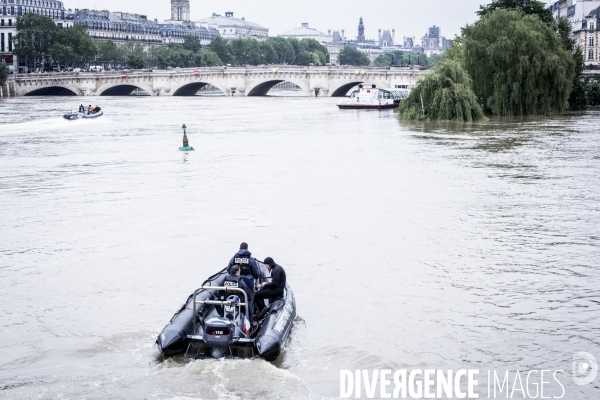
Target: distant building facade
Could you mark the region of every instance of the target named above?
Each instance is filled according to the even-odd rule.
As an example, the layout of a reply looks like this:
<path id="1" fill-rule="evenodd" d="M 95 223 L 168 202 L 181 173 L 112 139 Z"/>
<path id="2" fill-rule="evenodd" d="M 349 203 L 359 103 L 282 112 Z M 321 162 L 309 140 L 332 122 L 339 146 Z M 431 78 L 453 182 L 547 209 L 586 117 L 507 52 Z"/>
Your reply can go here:
<path id="1" fill-rule="evenodd" d="M 158 24 L 154 21 L 149 21 L 146 16 L 142 15 L 119 12 L 110 12 L 106 10 L 93 10 L 85 9 L 83 10 L 75 10 L 74 17 L 74 23 L 79 24 L 83 24 L 87 26 L 90 37 L 97 40 L 106 41 L 110 40 L 118 44 L 131 43 L 138 43 L 147 48 L 153 45 L 160 45 L 163 43 Z"/>
<path id="2" fill-rule="evenodd" d="M 16 22 L 17 18 L 28 13 L 32 13 L 45 16 L 53 19 L 58 26 L 65 28 L 72 26 L 73 22 L 65 8 L 62 1 L 21 0 L 0 0 L 0 54 L 2 57 L 1 61 L 9 65 L 13 65 L 14 71 L 22 70 L 26 68 L 25 64 L 20 65 L 16 55 L 13 55 L 14 39 L 17 33 L 16 26 Z"/>
<path id="3" fill-rule="evenodd" d="M 301 27 L 289 30 L 284 32 L 278 36 L 285 38 L 295 38 L 299 40 L 304 39 L 313 39 L 321 43 L 328 43 L 332 41 L 332 37 L 329 33 L 325 33 L 313 28 L 309 28 L 309 23 L 304 22 Z"/>
<path id="4" fill-rule="evenodd" d="M 385 30 L 384 29 L 383 34 L 381 29 L 378 30 L 379 43 L 379 47 L 383 49 L 392 48 L 396 47 L 395 46 L 394 42 L 395 38 L 395 29 L 391 29 L 391 34 L 389 30 Z"/>
<path id="5" fill-rule="evenodd" d="M 189 0 L 171 0 L 171 21 L 177 21 L 190 22 L 190 4 Z"/>
<path id="6" fill-rule="evenodd" d="M 600 7 L 600 0 L 561 0 L 557 1 L 550 1 L 549 7 L 555 17 L 556 18 L 565 17 L 573 24 L 574 28 L 579 28 L 585 20 L 587 15 L 595 9 Z"/>
<path id="7" fill-rule="evenodd" d="M 600 28 L 598 25 L 600 21 L 600 7 L 598 7 L 585 16 L 580 26 L 572 31 L 577 46 L 580 46 L 583 52 L 585 64 L 587 66 L 592 66 L 596 68 L 600 67 L 600 47 L 599 43 L 600 39 Z"/>
<path id="8" fill-rule="evenodd" d="M 260 40 L 263 40 L 267 38 L 269 29 L 257 23 L 248 21 L 244 18 L 234 18 L 234 12 L 229 11 L 223 16 L 215 13 L 210 17 L 199 20 L 197 23 L 202 26 L 208 26 L 215 27 L 218 31 L 221 37 L 226 39 L 247 38 L 252 38 Z"/>
<path id="9" fill-rule="evenodd" d="M 441 35 L 441 28 L 434 25 L 428 29 L 428 31 L 422 39 L 422 44 L 423 52 L 430 56 L 433 54 L 441 54 L 451 45 L 451 41 L 447 39 Z"/>

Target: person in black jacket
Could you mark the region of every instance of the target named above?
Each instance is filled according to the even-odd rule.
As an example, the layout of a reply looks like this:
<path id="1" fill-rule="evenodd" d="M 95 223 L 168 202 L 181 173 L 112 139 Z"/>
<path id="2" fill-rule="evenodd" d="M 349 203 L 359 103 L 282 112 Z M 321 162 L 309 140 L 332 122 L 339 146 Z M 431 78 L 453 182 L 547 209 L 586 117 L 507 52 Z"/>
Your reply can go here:
<path id="1" fill-rule="evenodd" d="M 248 303 L 248 310 L 249 322 L 253 322 L 253 314 L 252 299 L 253 291 L 249 288 L 248 288 L 243 279 L 240 275 L 240 267 L 237 265 L 233 265 L 230 269 L 230 273 L 225 278 L 223 283 L 225 287 L 234 287 L 242 289 L 246 292 Z M 243 295 L 239 292 L 231 292 L 230 294 L 236 295 L 240 297 L 244 301 Z"/>
<path id="2" fill-rule="evenodd" d="M 254 303 L 261 311 L 265 306 L 264 299 L 271 299 L 279 297 L 283 295 L 286 282 L 286 274 L 284 269 L 279 265 L 274 262 L 273 258 L 267 257 L 264 261 L 264 263 L 271 272 L 272 281 L 269 283 L 261 283 L 259 291 L 254 294 Z"/>

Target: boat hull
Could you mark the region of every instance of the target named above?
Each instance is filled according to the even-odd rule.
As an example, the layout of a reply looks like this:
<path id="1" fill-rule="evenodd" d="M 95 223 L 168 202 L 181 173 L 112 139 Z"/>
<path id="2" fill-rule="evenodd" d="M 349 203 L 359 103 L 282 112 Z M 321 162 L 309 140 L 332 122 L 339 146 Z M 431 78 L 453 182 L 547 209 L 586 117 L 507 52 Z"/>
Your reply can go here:
<path id="1" fill-rule="evenodd" d="M 286 289 L 283 297 L 272 302 L 266 315 L 259 323 L 259 329 L 252 338 L 232 344 L 229 349 L 231 354 L 241 358 L 252 357 L 257 355 L 268 361 L 272 361 L 278 358 L 290 333 L 296 314 L 296 307 L 294 295 L 290 287 L 286 284 Z M 206 311 L 210 311 L 205 304 L 196 304 L 196 316 L 193 311 L 193 295 L 190 295 L 163 330 L 155 341 L 160 352 L 167 356 L 181 355 L 185 353 L 188 357 L 197 358 L 214 356 L 214 349 L 200 338 L 201 326 L 194 333 L 194 318 L 196 322 L 196 326 L 200 326 L 202 317 Z M 222 286 L 227 273 L 225 269 L 204 282 L 203 286 Z M 216 296 L 210 291 L 200 291 L 196 297 L 196 301 L 215 300 Z M 263 276 L 269 276 L 269 272 L 263 264 L 259 263 Z"/>
<path id="2" fill-rule="evenodd" d="M 77 113 L 65 114 L 62 118 L 69 120 L 76 120 L 80 118 L 85 119 L 92 119 L 97 118 L 103 115 L 103 111 L 102 110 L 98 112 L 91 114 L 81 113 Z"/>
<path id="3" fill-rule="evenodd" d="M 382 105 L 376 104 L 338 104 L 339 109 L 361 109 L 372 110 L 391 109 L 396 108 L 400 105 L 397 103 L 393 103 L 395 104 L 380 104 Z"/>

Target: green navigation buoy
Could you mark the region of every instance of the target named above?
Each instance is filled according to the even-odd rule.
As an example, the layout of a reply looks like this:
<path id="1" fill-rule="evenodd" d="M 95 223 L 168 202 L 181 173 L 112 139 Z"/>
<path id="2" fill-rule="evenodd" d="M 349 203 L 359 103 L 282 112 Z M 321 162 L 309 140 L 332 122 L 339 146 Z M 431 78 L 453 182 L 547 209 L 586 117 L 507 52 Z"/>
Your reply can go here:
<path id="1" fill-rule="evenodd" d="M 194 148 L 190 146 L 189 145 L 188 139 L 187 137 L 186 130 L 187 128 L 185 124 L 182 126 L 183 132 L 183 146 L 178 149 L 181 151 L 194 151 Z"/>

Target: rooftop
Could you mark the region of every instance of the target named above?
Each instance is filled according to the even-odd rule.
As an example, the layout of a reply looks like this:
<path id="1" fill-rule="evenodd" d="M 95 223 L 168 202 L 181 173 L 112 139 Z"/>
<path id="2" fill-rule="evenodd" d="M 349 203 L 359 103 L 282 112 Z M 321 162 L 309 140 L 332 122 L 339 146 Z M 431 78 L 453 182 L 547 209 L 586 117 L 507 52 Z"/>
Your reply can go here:
<path id="1" fill-rule="evenodd" d="M 303 23 L 301 27 L 295 28 L 284 32 L 279 36 L 303 36 L 312 37 L 316 36 L 329 37 L 329 35 L 314 28 L 310 28 L 308 23 Z"/>
<path id="2" fill-rule="evenodd" d="M 212 24 L 220 26 L 230 26 L 249 27 L 257 29 L 268 30 L 267 28 L 259 24 L 249 21 L 245 20 L 245 18 L 241 18 L 241 19 L 233 17 L 233 12 L 227 11 L 225 17 L 215 13 L 210 17 L 202 19 L 197 22 L 202 23 Z"/>

